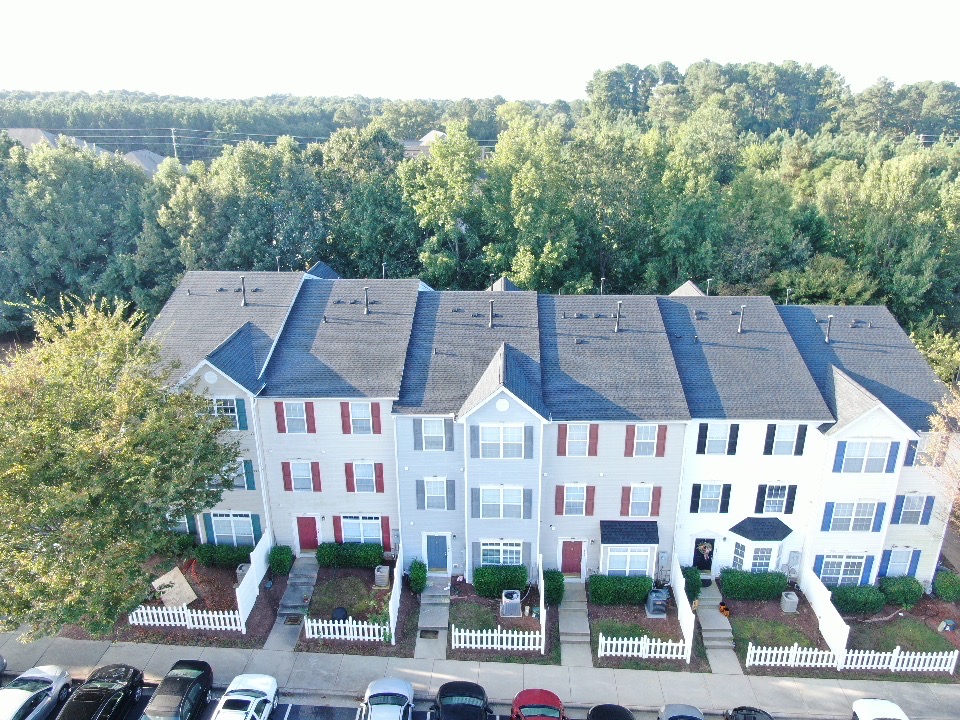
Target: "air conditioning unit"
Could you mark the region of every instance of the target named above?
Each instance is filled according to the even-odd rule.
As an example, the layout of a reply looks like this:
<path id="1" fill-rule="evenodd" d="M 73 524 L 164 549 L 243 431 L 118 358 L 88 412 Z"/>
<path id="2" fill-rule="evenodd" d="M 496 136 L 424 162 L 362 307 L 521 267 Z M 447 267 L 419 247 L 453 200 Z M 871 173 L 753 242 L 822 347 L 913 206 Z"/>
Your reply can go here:
<path id="1" fill-rule="evenodd" d="M 389 587 L 390 570 L 390 566 L 380 565 L 375 568 L 375 587 Z"/>
<path id="2" fill-rule="evenodd" d="M 521 617 L 522 613 L 521 602 L 521 594 L 519 590 L 504 590 L 502 593 L 500 612 L 500 617 Z"/>

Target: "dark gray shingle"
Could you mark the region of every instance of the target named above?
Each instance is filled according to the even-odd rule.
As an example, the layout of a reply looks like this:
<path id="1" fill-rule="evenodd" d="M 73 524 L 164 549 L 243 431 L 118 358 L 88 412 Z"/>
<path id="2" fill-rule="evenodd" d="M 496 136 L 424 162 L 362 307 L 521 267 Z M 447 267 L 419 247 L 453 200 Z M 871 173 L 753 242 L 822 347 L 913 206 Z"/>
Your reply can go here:
<path id="1" fill-rule="evenodd" d="M 654 545 L 659 544 L 659 538 L 658 525 L 656 521 L 636 521 L 620 520 L 616 521 L 600 521 L 601 544 L 608 545 Z"/>
<path id="2" fill-rule="evenodd" d="M 794 531 L 777 517 L 749 517 L 738 523 L 729 530 L 748 540 L 756 542 L 766 541 L 771 542 L 780 542 Z"/>

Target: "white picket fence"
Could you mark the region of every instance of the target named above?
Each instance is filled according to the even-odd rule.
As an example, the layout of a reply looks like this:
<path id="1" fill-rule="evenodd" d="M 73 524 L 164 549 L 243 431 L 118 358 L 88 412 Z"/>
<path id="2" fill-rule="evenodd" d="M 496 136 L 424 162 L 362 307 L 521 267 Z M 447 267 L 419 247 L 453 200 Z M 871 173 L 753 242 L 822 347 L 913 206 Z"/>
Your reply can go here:
<path id="1" fill-rule="evenodd" d="M 487 630 L 473 630 L 451 626 L 451 640 L 452 648 L 510 651 L 526 651 L 543 653 L 545 648 L 544 633 L 539 631 L 527 631 L 509 630 L 499 627 Z"/>
<path id="2" fill-rule="evenodd" d="M 358 641 L 384 642 L 390 633 L 390 625 L 377 624 L 364 621 L 358 621 L 351 618 L 344 620 L 327 620 L 308 618 L 304 620 L 305 632 L 307 639 L 324 639 Z"/>
<path id="3" fill-rule="evenodd" d="M 598 657 L 627 657 L 686 660 L 686 643 L 682 641 L 663 640 L 651 638 L 647 636 L 638 637 L 607 637 L 601 632 L 599 636 Z"/>
<path id="4" fill-rule="evenodd" d="M 880 652 L 869 650 L 846 650 L 839 660 L 833 651 L 799 647 L 795 644 L 791 647 L 758 647 L 749 642 L 746 661 L 747 667 L 758 665 L 782 667 L 834 667 L 840 670 L 880 670 L 894 672 L 941 672 L 954 673 L 960 651 L 930 652 L 904 652 L 898 647 L 889 652 Z"/>
<path id="5" fill-rule="evenodd" d="M 128 615 L 129 625 L 175 627 L 184 627 L 190 629 L 217 630 L 238 631 L 245 634 L 246 630 L 245 620 L 239 611 L 218 611 L 194 610 L 185 605 L 176 607 L 152 606 L 145 606 L 141 605 Z"/>

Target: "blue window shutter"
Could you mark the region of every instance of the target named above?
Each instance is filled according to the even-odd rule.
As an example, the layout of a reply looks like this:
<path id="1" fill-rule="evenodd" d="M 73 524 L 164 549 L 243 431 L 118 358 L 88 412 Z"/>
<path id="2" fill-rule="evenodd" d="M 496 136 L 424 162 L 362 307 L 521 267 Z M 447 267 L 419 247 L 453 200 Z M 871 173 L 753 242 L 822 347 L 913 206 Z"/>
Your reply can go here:
<path id="1" fill-rule="evenodd" d="M 898 456 L 900 443 L 898 442 L 891 442 L 885 470 L 886 473 L 893 473 L 896 468 L 896 464 Z"/>
<path id="2" fill-rule="evenodd" d="M 900 523 L 905 496 L 901 495 L 896 495 L 891 520 L 891 524 L 900 524 Z"/>
<path id="3" fill-rule="evenodd" d="M 235 401 L 238 421 L 238 429 L 242 431 L 248 430 L 248 423 L 244 399 L 237 398 Z"/>
<path id="4" fill-rule="evenodd" d="M 470 425 L 470 458 L 480 458 L 480 439 L 479 426 L 475 425 Z"/>
<path id="5" fill-rule="evenodd" d="M 907 575 L 915 578 L 921 554 L 921 550 L 915 548 L 912 553 Z"/>
<path id="6" fill-rule="evenodd" d="M 904 462 L 904 467 L 910 467 L 914 465 L 918 446 L 918 441 L 914 440 L 910 440 L 907 445 Z"/>
<path id="7" fill-rule="evenodd" d="M 889 563 L 891 555 L 891 550 L 883 550 L 881 555 L 881 559 L 878 571 L 878 578 L 882 577 L 886 577 Z"/>
<path id="8" fill-rule="evenodd" d="M 247 490 L 254 490 L 256 489 L 254 473 L 252 460 L 246 459 L 243 462 Z"/>
<path id="9" fill-rule="evenodd" d="M 869 585 L 871 573 L 874 561 L 874 557 L 868 554 L 865 558 L 860 584 L 861 585 Z"/>
<path id="10" fill-rule="evenodd" d="M 927 496 L 925 502 L 921 517 L 920 525 L 929 525 L 935 500 L 935 496 Z"/>
<path id="11" fill-rule="evenodd" d="M 822 571 L 824 560 L 824 555 L 816 555 L 814 565 L 814 572 L 819 578 Z"/>
<path id="12" fill-rule="evenodd" d="M 197 534 L 197 527 L 196 516 L 192 515 L 188 515 L 186 518 L 188 530 L 189 534 L 196 536 Z"/>
<path id="13" fill-rule="evenodd" d="M 882 502 L 877 503 L 873 524 L 872 532 L 880 532 L 885 512 L 886 503 Z"/>
<path id="14" fill-rule="evenodd" d="M 822 520 L 821 531 L 825 532 L 830 530 L 834 508 L 834 503 L 832 502 L 825 503 L 823 518 Z"/>
<path id="15" fill-rule="evenodd" d="M 836 453 L 832 472 L 837 473 L 841 472 L 845 455 L 846 441 L 841 441 L 837 443 Z"/>
<path id="16" fill-rule="evenodd" d="M 216 544 L 216 540 L 212 518 L 212 514 L 208 513 L 203 513 L 203 519 L 206 541 L 209 544 Z"/>
<path id="17" fill-rule="evenodd" d="M 259 542 L 262 537 L 262 531 L 260 518 L 259 514 L 251 514 L 251 519 L 255 545 Z"/>

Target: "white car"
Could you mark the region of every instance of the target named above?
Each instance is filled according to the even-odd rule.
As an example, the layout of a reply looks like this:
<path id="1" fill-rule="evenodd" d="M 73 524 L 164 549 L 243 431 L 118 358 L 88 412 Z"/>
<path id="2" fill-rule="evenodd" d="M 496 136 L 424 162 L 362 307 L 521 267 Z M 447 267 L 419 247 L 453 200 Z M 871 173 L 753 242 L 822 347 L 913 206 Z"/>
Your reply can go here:
<path id="1" fill-rule="evenodd" d="M 260 674 L 244 674 L 236 677 L 231 681 L 216 707 L 212 720 L 267 720 L 279 702 L 278 685 L 277 680 L 272 676 Z"/>
<path id="2" fill-rule="evenodd" d="M 852 705 L 853 715 L 851 720 L 910 720 L 904 712 L 897 704 L 887 700 L 872 698 L 856 700 Z"/>
<path id="3" fill-rule="evenodd" d="M 363 702 L 357 712 L 355 720 L 411 720 L 413 708 L 413 688 L 410 682 L 397 678 L 384 678 L 370 683 L 365 693 Z"/>
<path id="4" fill-rule="evenodd" d="M 67 698 L 71 691 L 70 676 L 64 668 L 52 665 L 46 665 L 33 668 L 23 673 L 0 691 L 0 720 L 43 720 L 49 716 L 61 701 Z"/>

